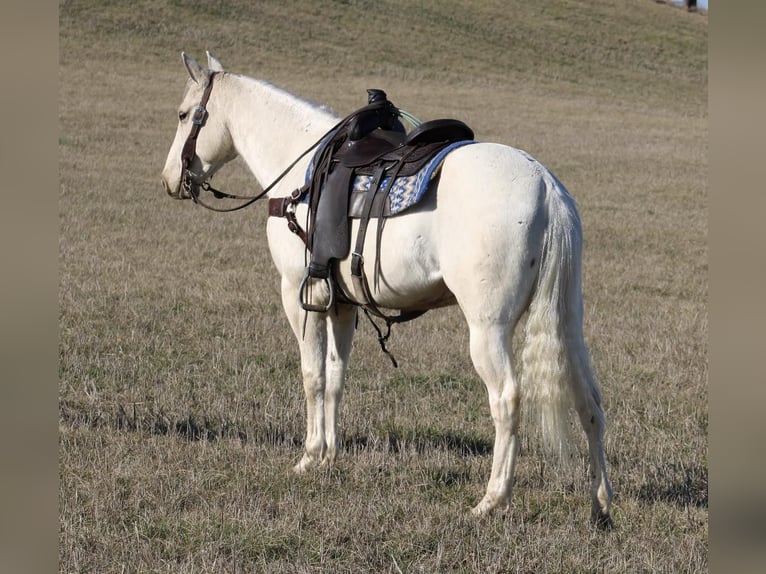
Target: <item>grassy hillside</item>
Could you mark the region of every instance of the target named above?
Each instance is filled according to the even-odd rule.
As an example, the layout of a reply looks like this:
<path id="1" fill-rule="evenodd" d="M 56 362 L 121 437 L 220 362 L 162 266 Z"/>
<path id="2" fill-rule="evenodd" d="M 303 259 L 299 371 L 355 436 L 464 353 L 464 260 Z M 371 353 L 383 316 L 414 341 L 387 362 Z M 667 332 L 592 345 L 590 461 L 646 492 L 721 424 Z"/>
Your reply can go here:
<path id="1" fill-rule="evenodd" d="M 540 87 L 600 94 L 621 99 L 630 96 L 652 100 L 657 97 L 690 102 L 697 112 L 706 100 L 707 17 L 700 14 L 688 14 L 659 5 L 652 6 L 649 0 L 607 1 L 574 0 L 532 3 L 521 0 L 466 2 L 445 1 L 407 2 L 392 0 L 360 1 L 308 1 L 291 3 L 238 1 L 218 2 L 169 2 L 139 1 L 130 3 L 72 0 L 61 3 L 62 62 L 87 54 L 89 62 L 109 60 L 119 53 L 139 63 L 175 55 L 181 48 L 193 54 L 208 49 L 222 55 L 233 68 L 287 77 L 300 73 L 343 77 L 365 75 L 436 81 L 449 84 L 530 84 Z"/>
<path id="2" fill-rule="evenodd" d="M 707 17 L 643 0 L 482 1 L 478 2 L 316 1 L 289 2 L 141 0 L 133 1 L 60 1 L 60 346 L 60 571 L 65 572 L 573 572 L 707 571 L 708 523 L 707 472 Z M 586 335 L 602 385 L 608 421 L 607 456 L 615 490 L 615 531 L 604 535 L 586 527 L 589 506 L 585 471 L 565 472 L 545 465 L 532 434 L 523 439 L 512 510 L 482 521 L 466 515 L 485 490 L 493 434 L 485 391 L 469 360 L 465 324 L 457 309 L 440 310 L 395 330 L 390 346 L 402 366 L 393 371 L 364 323 L 357 333 L 341 420 L 343 455 L 334 471 L 295 478 L 287 471 L 302 453 L 304 415 L 297 349 L 281 310 L 277 279 L 265 242 L 263 205 L 226 216 L 167 199 L 158 178 L 174 133 L 176 108 L 185 80 L 181 49 L 201 59 L 208 48 L 232 71 L 259 76 L 346 113 L 364 103 L 366 87 L 383 87 L 395 103 L 423 119 L 457 117 L 472 125 L 478 137 L 523 148 L 551 167 L 577 199 L 584 224 Z M 221 187 L 247 193 L 257 185 L 240 162 L 216 176 Z"/>

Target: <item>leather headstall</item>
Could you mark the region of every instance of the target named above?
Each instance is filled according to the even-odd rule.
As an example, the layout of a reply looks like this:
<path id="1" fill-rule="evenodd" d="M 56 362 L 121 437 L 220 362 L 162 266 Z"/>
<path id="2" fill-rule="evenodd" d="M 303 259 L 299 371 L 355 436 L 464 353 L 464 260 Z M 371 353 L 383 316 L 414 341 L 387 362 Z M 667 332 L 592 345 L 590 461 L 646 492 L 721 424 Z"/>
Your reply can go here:
<path id="1" fill-rule="evenodd" d="M 191 166 L 196 156 L 196 145 L 198 135 L 208 116 L 206 106 L 210 97 L 216 72 L 212 72 L 209 76 L 208 82 L 205 88 L 200 102 L 194 111 L 191 119 L 192 127 L 182 150 L 181 157 L 182 170 L 181 179 L 181 190 L 182 198 L 187 198 L 196 199 L 199 194 L 200 183 L 195 180 L 195 175 L 191 170 Z"/>

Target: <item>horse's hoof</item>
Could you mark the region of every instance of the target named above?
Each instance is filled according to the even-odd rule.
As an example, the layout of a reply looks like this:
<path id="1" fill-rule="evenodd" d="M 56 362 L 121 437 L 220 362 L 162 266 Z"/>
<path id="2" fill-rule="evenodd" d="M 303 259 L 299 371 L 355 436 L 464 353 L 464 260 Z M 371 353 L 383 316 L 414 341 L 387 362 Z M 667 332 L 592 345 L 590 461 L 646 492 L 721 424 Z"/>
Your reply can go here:
<path id="1" fill-rule="evenodd" d="M 485 495 L 481 502 L 474 507 L 471 511 L 472 515 L 480 517 L 488 515 L 499 508 L 506 509 L 509 507 L 509 502 L 505 499 L 499 499 Z"/>
<path id="2" fill-rule="evenodd" d="M 471 509 L 471 515 L 479 517 L 484 516 L 488 514 L 489 510 L 485 504 L 480 503 Z"/>
<path id="3" fill-rule="evenodd" d="M 295 474 L 299 475 L 303 474 L 311 468 L 317 465 L 316 464 L 315 461 L 306 455 L 304 455 L 300 462 L 295 465 L 292 469 Z"/>
<path id="4" fill-rule="evenodd" d="M 597 512 L 592 513 L 591 520 L 594 525 L 600 530 L 604 531 L 608 531 L 613 530 L 615 526 L 610 514 L 599 509 Z"/>

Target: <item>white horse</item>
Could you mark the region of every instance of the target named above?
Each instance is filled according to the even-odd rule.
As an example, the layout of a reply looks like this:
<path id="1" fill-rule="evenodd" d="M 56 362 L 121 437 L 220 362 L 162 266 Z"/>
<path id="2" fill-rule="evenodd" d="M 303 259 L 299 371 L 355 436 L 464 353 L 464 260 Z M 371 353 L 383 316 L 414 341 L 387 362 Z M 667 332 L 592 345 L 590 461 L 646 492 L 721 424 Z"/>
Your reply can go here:
<path id="1" fill-rule="evenodd" d="M 479 516 L 509 505 L 519 440 L 520 407 L 523 399 L 534 398 L 541 402 L 543 436 L 548 444 L 560 449 L 566 439 L 566 412 L 573 403 L 588 440 L 593 522 L 609 527 L 612 493 L 606 471 L 603 442 L 604 418 L 598 384 L 592 370 L 584 339 L 581 282 L 581 224 L 573 199 L 550 171 L 523 151 L 495 143 L 476 143 L 450 151 L 423 201 L 387 221 L 380 248 L 379 277 L 374 294 L 378 307 L 390 310 L 420 310 L 458 304 L 470 329 L 470 355 L 476 370 L 486 386 L 495 433 L 492 468 L 485 495 L 472 511 Z M 192 117 L 214 75 L 204 126 L 197 128 L 196 152 L 188 167 L 196 184 L 204 183 L 215 171 L 238 155 L 243 158 L 260 184 L 266 187 L 339 121 L 330 111 L 261 80 L 226 72 L 209 52 L 207 69 L 183 53 L 183 61 L 190 76 L 178 113 L 178 128 L 161 176 L 164 190 L 174 198 L 189 198 L 182 181 L 181 151 L 192 129 Z M 281 278 L 282 304 L 299 345 L 306 402 L 307 428 L 304 454 L 293 470 L 300 473 L 318 465 L 332 465 L 337 455 L 337 418 L 355 326 L 357 306 L 337 303 L 329 312 L 305 312 L 299 304 L 299 288 L 305 274 L 305 245 L 281 217 L 269 217 L 267 225 L 268 245 Z M 269 190 L 269 197 L 285 197 L 303 184 L 310 156 L 305 156 Z M 513 366 L 511 340 L 517 321 L 528 310 L 521 378 Z M 348 259 L 339 263 L 338 282 L 347 289 L 352 285 Z M 376 253 L 376 233 L 366 234 L 366 253 Z M 307 207 L 302 203 L 297 210 L 298 221 L 305 221 Z"/>

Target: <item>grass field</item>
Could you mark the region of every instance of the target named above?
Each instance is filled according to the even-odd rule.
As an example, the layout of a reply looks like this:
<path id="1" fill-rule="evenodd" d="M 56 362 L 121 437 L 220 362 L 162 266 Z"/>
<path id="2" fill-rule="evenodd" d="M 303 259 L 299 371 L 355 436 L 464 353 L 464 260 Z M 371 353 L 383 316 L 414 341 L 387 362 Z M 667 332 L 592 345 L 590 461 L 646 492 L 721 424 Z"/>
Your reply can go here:
<path id="1" fill-rule="evenodd" d="M 707 16 L 643 0 L 594 0 L 438 2 L 365 1 L 297 2 L 139 0 L 132 2 L 60 1 L 59 466 L 60 572 L 705 572 L 708 564 L 707 247 Z M 297 346 L 281 311 L 277 278 L 265 241 L 265 206 L 223 216 L 167 199 L 159 183 L 185 79 L 181 49 L 201 59 L 208 48 L 232 71 L 261 77 L 345 114 L 365 103 L 365 87 L 382 87 L 396 104 L 423 119 L 454 116 L 472 125 L 478 139 L 506 143 L 530 152 L 555 172 L 579 202 L 585 236 L 584 275 L 586 336 L 602 386 L 607 417 L 607 457 L 615 494 L 615 531 L 605 533 L 590 529 L 584 451 L 573 473 L 547 465 L 531 432 L 523 440 L 512 509 L 482 520 L 467 513 L 482 496 L 489 475 L 493 429 L 483 385 L 470 364 L 466 326 L 456 308 L 435 312 L 395 329 L 390 345 L 401 366 L 393 370 L 364 322 L 357 333 L 341 416 L 342 455 L 335 469 L 296 477 L 288 471 L 301 455 L 305 418 Z M 236 162 L 215 178 L 221 188 L 244 193 L 258 190 L 242 163 Z"/>

